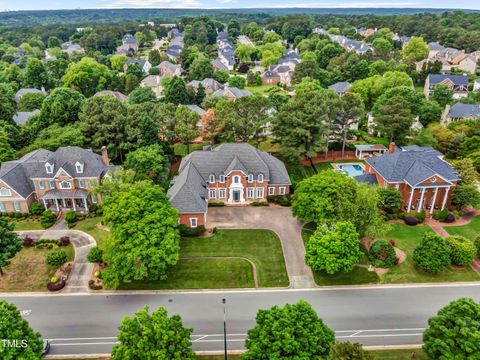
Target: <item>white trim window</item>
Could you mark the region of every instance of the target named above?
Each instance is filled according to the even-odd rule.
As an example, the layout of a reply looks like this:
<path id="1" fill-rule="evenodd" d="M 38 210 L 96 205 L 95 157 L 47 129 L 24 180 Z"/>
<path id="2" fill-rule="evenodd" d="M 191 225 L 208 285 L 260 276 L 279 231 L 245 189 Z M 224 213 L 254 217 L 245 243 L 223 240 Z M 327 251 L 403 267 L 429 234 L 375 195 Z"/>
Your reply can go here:
<path id="1" fill-rule="evenodd" d="M 54 189 L 55 187 L 55 182 L 52 180 L 51 179 L 48 183 L 50 189 Z"/>
<path id="2" fill-rule="evenodd" d="M 215 183 L 215 176 L 214 174 L 210 174 L 209 177 L 209 183 Z"/>
<path id="3" fill-rule="evenodd" d="M 264 181 L 264 177 L 263 174 L 258 174 L 258 182 L 263 182 Z"/>
<path id="4" fill-rule="evenodd" d="M 83 173 L 84 164 L 79 162 L 76 162 L 75 166 L 76 168 L 76 172 L 80 174 Z"/>
<path id="5" fill-rule="evenodd" d="M 218 188 L 219 194 L 218 198 L 219 197 L 221 199 L 225 199 L 226 197 L 226 189 L 224 188 L 220 188 L 219 190 Z"/>
<path id="6" fill-rule="evenodd" d="M 221 183 L 225 183 L 225 175 L 219 175 L 219 182 Z"/>
<path id="7" fill-rule="evenodd" d="M 83 180 L 78 180 L 78 187 L 81 188 L 85 188 L 85 181 Z"/>
<path id="8" fill-rule="evenodd" d="M 197 218 L 190 218 L 190 226 L 191 228 L 195 228 L 199 225 L 198 224 Z"/>
<path id="9" fill-rule="evenodd" d="M 254 179 L 254 178 L 253 174 L 248 174 L 247 180 L 249 183 L 253 183 Z"/>
<path id="10" fill-rule="evenodd" d="M 6 212 L 5 205 L 3 202 L 0 202 L 0 212 Z"/>
<path id="11" fill-rule="evenodd" d="M 240 182 L 240 176 L 234 176 L 233 179 L 233 183 L 235 184 L 239 184 Z"/>
<path id="12" fill-rule="evenodd" d="M 14 209 L 16 212 L 20 212 L 21 210 L 20 203 L 18 201 L 14 201 L 13 203 Z"/>
<path id="13" fill-rule="evenodd" d="M 216 197 L 216 189 L 214 188 L 209 188 L 209 199 L 215 199 Z"/>
<path id="14" fill-rule="evenodd" d="M 254 197 L 254 188 L 247 188 L 247 199 L 253 199 Z"/>
<path id="15" fill-rule="evenodd" d="M 45 167 L 47 174 L 52 174 L 54 170 L 54 165 L 49 163 L 48 161 L 45 165 Z"/>
<path id="16" fill-rule="evenodd" d="M 43 180 L 42 180 L 38 181 L 39 190 L 40 189 L 45 189 L 45 184 Z"/>
<path id="17" fill-rule="evenodd" d="M 60 188 L 63 189 L 71 189 L 72 187 L 71 188 L 71 183 L 67 181 L 62 181 L 60 184 Z"/>
<path id="18" fill-rule="evenodd" d="M 256 188 L 256 198 L 263 198 L 264 196 L 264 188 L 262 187 L 258 187 L 260 188 Z"/>
<path id="19" fill-rule="evenodd" d="M 7 188 L 0 188 L 0 196 L 11 196 L 11 190 Z"/>
<path id="20" fill-rule="evenodd" d="M 281 195 L 285 195 L 286 193 L 286 188 L 284 187 L 280 187 L 279 190 L 279 194 Z"/>
<path id="21" fill-rule="evenodd" d="M 92 203 L 95 203 L 96 205 L 97 201 L 97 195 L 93 193 L 91 193 L 91 197 Z"/>
<path id="22" fill-rule="evenodd" d="M 268 194 L 269 196 L 273 196 L 275 193 L 275 188 L 273 187 L 269 187 L 268 190 Z"/>

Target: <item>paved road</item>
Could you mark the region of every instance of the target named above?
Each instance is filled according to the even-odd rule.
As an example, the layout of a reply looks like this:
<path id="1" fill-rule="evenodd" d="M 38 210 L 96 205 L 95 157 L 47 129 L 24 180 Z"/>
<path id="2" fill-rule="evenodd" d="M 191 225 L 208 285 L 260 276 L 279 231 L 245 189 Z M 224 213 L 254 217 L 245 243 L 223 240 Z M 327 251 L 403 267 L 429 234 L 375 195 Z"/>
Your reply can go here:
<path id="1" fill-rule="evenodd" d="M 315 287 L 312 271 L 305 263 L 305 250 L 301 234 L 302 224 L 296 220 L 293 216 L 290 208 L 275 207 L 233 207 L 209 208 L 207 218 L 207 226 L 211 228 L 215 227 L 230 228 L 247 228 L 268 229 L 272 230 L 280 237 L 291 288 L 295 288 L 302 289 Z"/>
<path id="2" fill-rule="evenodd" d="M 473 285 L 337 289 L 259 291 L 239 292 L 214 292 L 98 295 L 20 296 L 4 296 L 5 300 L 16 303 L 30 324 L 52 343 L 51 354 L 108 353 L 115 341 L 118 326 L 124 316 L 130 315 L 147 304 L 152 308 L 163 306 L 172 314 L 176 313 L 181 315 L 186 325 L 194 328 L 193 345 L 195 350 L 222 350 L 223 310 L 221 300 L 224 296 L 227 300 L 228 347 L 231 351 L 243 349 L 243 343 L 247 330 L 253 326 L 257 310 L 305 299 L 312 305 L 329 326 L 335 330 L 338 338 L 368 345 L 404 345 L 421 343 L 421 334 L 427 323 L 427 319 L 449 302 L 464 296 L 480 300 L 480 284 Z"/>

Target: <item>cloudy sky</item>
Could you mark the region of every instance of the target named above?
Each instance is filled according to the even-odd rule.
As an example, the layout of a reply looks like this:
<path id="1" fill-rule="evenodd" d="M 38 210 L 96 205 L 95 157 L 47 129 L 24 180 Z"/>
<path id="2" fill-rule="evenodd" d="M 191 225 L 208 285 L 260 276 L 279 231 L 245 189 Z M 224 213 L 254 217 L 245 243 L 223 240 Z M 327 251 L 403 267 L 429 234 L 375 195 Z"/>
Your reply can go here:
<path id="1" fill-rule="evenodd" d="M 340 1 L 330 0 L 264 0 L 260 2 L 257 0 L 65 0 L 61 1 L 57 0 L 25 0 L 17 2 L 9 0 L 0 0 L 0 11 L 7 10 L 26 10 L 49 9 L 104 8 L 124 8 L 128 7 L 133 8 L 145 7 L 158 8 L 244 8 L 267 7 L 292 7 L 341 8 L 356 7 L 361 8 L 382 7 L 386 8 L 393 7 L 430 8 L 451 8 L 480 9 L 480 1 L 466 0 L 382 0 L 378 1 L 370 0 L 344 0 Z"/>

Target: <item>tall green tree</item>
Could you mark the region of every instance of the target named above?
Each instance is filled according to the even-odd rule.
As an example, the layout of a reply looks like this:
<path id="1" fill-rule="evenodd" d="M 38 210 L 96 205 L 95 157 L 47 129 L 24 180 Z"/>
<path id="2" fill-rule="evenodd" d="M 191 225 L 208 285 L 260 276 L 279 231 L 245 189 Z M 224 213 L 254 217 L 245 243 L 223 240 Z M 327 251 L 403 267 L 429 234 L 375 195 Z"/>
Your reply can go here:
<path id="1" fill-rule="evenodd" d="M 151 145 L 139 148 L 134 151 L 129 153 L 124 164 L 125 168 L 135 171 L 135 180 L 144 180 L 149 179 L 157 184 L 164 185 L 170 168 L 170 164 L 167 156 L 165 156 L 163 149 L 158 143 Z"/>
<path id="2" fill-rule="evenodd" d="M 177 104 L 188 104 L 190 101 L 186 86 L 186 85 L 183 79 L 176 76 L 166 80 L 164 86 L 164 97 L 165 101 L 170 103 Z"/>
<path id="3" fill-rule="evenodd" d="M 153 102 L 157 101 L 156 95 L 150 87 L 141 87 L 134 90 L 129 94 L 128 99 L 128 103 L 131 104 L 141 104 L 147 102 Z"/>
<path id="4" fill-rule="evenodd" d="M 94 95 L 95 93 L 106 89 L 111 79 L 112 75 L 107 66 L 99 63 L 93 59 L 88 57 L 84 57 L 78 62 L 70 65 L 63 79 L 65 86 L 70 87 L 80 92 L 87 97 Z"/>
<path id="5" fill-rule="evenodd" d="M 149 52 L 148 57 L 149 62 L 153 65 L 151 66 L 156 66 L 160 64 L 162 60 L 162 58 L 159 50 L 155 49 L 154 49 Z"/>
<path id="6" fill-rule="evenodd" d="M 24 344 L 27 346 L 7 346 L 3 343 L 0 347 L 0 357 L 5 360 L 14 360 L 18 359 L 27 360 L 37 360 L 41 358 L 42 354 L 43 342 L 41 338 L 40 333 L 33 331 L 26 320 L 22 318 L 20 312 L 16 306 L 7 302 L 4 300 L 0 300 L 0 334 L 3 341 L 16 341 L 19 345 Z"/>
<path id="7" fill-rule="evenodd" d="M 312 269 L 319 271 L 324 271 L 328 274 L 334 274 L 340 272 L 347 273 L 353 270 L 360 258 L 361 254 L 359 236 L 353 224 L 348 222 L 338 222 L 331 228 L 324 225 L 319 227 L 307 242 L 305 258 L 306 264 L 312 267 Z"/>
<path id="8" fill-rule="evenodd" d="M 4 275 L 2 267 L 3 268 L 9 264 L 11 258 L 13 258 L 22 248 L 23 243 L 19 236 L 14 232 L 14 223 L 9 223 L 7 217 L 0 217 L 0 275 Z"/>
<path id="9" fill-rule="evenodd" d="M 408 60 L 413 59 L 413 61 L 419 61 L 427 57 L 429 50 L 427 44 L 423 38 L 419 37 L 413 36 L 405 45 L 402 50 L 402 55 L 403 59 Z"/>
<path id="10" fill-rule="evenodd" d="M 24 86 L 29 87 L 35 88 L 39 89 L 43 87 L 47 87 L 49 81 L 47 72 L 43 63 L 39 60 L 34 58 L 30 58 L 27 63 L 25 70 L 24 79 Z"/>
<path id="11" fill-rule="evenodd" d="M 56 88 L 45 98 L 42 104 L 39 121 L 44 128 L 50 125 L 55 124 L 62 126 L 73 123 L 77 121 L 82 107 L 85 102 L 85 98 L 82 94 L 75 90 L 66 88 Z"/>
<path id="12" fill-rule="evenodd" d="M 212 78 L 214 71 L 211 61 L 206 56 L 201 55 L 196 58 L 191 64 L 189 70 L 189 80 L 198 80 L 200 81 L 206 78 Z"/>
<path id="13" fill-rule="evenodd" d="M 167 311 L 161 307 L 149 314 L 147 305 L 145 308 L 137 312 L 134 317 L 125 317 L 122 322 L 119 328 L 119 333 L 117 337 L 119 344 L 114 345 L 111 356 L 113 360 L 149 359 L 168 360 L 180 360 L 189 359 L 194 360 L 195 356 L 190 339 L 193 329 L 184 327 L 180 316 L 176 315 L 169 317 Z"/>
<path id="14" fill-rule="evenodd" d="M 317 314 L 306 301 L 302 300 L 295 304 L 287 304 L 282 308 L 275 306 L 268 310 L 259 310 L 256 317 L 256 326 L 248 331 L 245 346 L 247 351 L 241 356 L 242 360 L 298 359 L 316 359 L 325 358 L 329 353 L 331 347 L 335 340 L 334 332 L 319 318 Z"/>
<path id="15" fill-rule="evenodd" d="M 480 323 L 480 304 L 476 301 L 470 298 L 462 298 L 458 300 L 453 301 L 438 311 L 437 315 L 432 317 L 428 321 L 428 327 L 423 334 L 423 348 L 427 355 L 433 359 L 475 359 L 480 353 L 480 329 L 478 324 Z"/>
<path id="16" fill-rule="evenodd" d="M 9 142 L 9 138 L 7 132 L 2 128 L 0 128 L 0 163 L 11 160 L 14 160 L 16 156 L 15 150 L 12 147 Z"/>
<path id="17" fill-rule="evenodd" d="M 28 93 L 24 95 L 23 95 L 20 100 L 18 104 L 18 110 L 20 111 L 24 111 L 28 112 L 33 110 L 40 109 L 44 100 L 47 97 L 42 93 Z"/>
<path id="18" fill-rule="evenodd" d="M 115 190 L 104 194 L 103 199 L 104 220 L 111 230 L 111 236 L 105 241 L 104 259 L 108 266 L 102 273 L 105 284 L 109 287 L 116 287 L 126 281 L 163 280 L 167 277 L 166 272 L 168 268 L 176 264 L 179 259 L 179 249 L 178 212 L 170 204 L 163 189 L 159 186 L 147 181 L 142 181 L 131 184 L 125 183 L 119 183 L 115 186 Z M 105 189 L 110 183 L 106 181 Z"/>
<path id="19" fill-rule="evenodd" d="M 187 145 L 187 149 L 189 149 L 190 144 L 194 139 L 200 135 L 200 131 L 197 127 L 197 124 L 200 120 L 200 116 L 195 112 L 186 107 L 179 106 L 175 113 L 175 132 L 176 136 L 181 143 Z"/>
<path id="20" fill-rule="evenodd" d="M 375 129 L 384 136 L 385 136 L 392 142 L 394 141 L 399 144 L 404 144 L 406 137 L 409 133 L 415 118 L 409 107 L 410 104 L 400 96 L 395 96 L 387 101 L 379 110 L 378 114 L 375 118 Z"/>
<path id="21" fill-rule="evenodd" d="M 336 131 L 340 137 L 342 142 L 342 157 L 345 150 L 347 139 L 348 133 L 351 127 L 359 122 L 360 118 L 364 113 L 364 105 L 361 99 L 356 94 L 350 93 L 346 93 L 341 99 L 341 107 L 340 111 L 338 115 L 334 120 L 334 124 L 336 125 Z"/>
<path id="22" fill-rule="evenodd" d="M 450 89 L 447 84 L 440 84 L 436 86 L 431 97 L 432 100 L 436 102 L 443 108 L 448 104 L 452 104 L 453 100 L 453 98 L 454 90 Z"/>

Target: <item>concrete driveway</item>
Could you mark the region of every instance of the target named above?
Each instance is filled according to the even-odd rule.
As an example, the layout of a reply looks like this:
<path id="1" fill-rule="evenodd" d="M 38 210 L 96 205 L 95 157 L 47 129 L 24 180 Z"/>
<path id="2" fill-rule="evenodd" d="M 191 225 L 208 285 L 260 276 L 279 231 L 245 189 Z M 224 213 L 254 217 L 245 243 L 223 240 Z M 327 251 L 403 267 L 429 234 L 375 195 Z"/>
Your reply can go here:
<path id="1" fill-rule="evenodd" d="M 305 250 L 301 235 L 302 224 L 293 217 L 290 208 L 241 206 L 242 207 L 212 207 L 208 209 L 207 222 L 207 227 L 211 228 L 215 227 L 220 228 L 245 228 L 268 229 L 274 231 L 280 238 L 283 250 L 291 288 L 314 288 L 315 284 L 311 269 L 305 263 Z"/>

